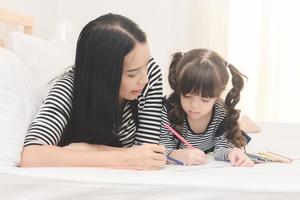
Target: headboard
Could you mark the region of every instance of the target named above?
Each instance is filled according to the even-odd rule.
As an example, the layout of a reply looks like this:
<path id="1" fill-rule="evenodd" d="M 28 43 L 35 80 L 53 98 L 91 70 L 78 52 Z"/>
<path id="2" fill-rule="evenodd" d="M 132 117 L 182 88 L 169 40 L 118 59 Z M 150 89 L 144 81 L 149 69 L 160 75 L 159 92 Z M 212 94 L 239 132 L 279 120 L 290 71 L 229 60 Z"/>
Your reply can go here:
<path id="1" fill-rule="evenodd" d="M 16 13 L 16 12 L 9 11 L 2 9 L 0 9 L 0 26 L 2 31 L 4 32 L 7 28 L 4 26 L 12 26 L 21 27 L 23 28 L 23 32 L 27 34 L 32 34 L 33 26 L 33 18 L 31 17 Z M 4 33 L 0 33 L 3 35 L 0 35 L 0 47 L 4 47 L 5 41 Z"/>

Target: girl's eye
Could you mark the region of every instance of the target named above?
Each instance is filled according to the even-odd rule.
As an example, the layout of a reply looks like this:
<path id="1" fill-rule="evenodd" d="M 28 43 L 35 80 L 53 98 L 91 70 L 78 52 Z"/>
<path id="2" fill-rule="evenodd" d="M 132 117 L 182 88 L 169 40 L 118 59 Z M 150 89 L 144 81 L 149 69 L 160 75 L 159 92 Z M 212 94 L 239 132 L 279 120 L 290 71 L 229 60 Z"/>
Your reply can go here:
<path id="1" fill-rule="evenodd" d="M 210 98 L 202 98 L 204 97 L 201 98 L 203 102 L 208 103 L 210 100 Z"/>
<path id="2" fill-rule="evenodd" d="M 192 96 L 189 94 L 183 95 L 185 98 L 190 98 Z"/>

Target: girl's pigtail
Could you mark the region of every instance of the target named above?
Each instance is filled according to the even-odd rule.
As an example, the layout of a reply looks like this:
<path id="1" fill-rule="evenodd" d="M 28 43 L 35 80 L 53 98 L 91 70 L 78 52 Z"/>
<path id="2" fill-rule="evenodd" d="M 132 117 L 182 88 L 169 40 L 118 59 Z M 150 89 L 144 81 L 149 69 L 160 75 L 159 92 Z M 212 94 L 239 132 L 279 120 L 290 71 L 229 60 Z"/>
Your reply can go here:
<path id="1" fill-rule="evenodd" d="M 178 52 L 174 54 L 173 53 L 171 63 L 169 67 L 169 73 L 168 78 L 170 86 L 173 89 L 173 93 L 170 95 L 168 99 L 170 104 L 172 105 L 172 108 L 169 110 L 168 115 L 171 122 L 180 133 L 182 128 L 184 120 L 184 112 L 181 106 L 180 99 L 180 94 L 177 93 L 177 83 L 176 85 L 177 76 L 176 69 L 179 62 L 182 59 L 183 55 L 181 52 Z"/>
<path id="2" fill-rule="evenodd" d="M 173 90 L 175 93 L 176 91 L 176 68 L 178 63 L 183 56 L 184 55 L 180 52 L 178 52 L 174 54 L 173 53 L 171 63 L 169 67 L 169 71 L 168 78 L 170 86 Z"/>
<path id="3" fill-rule="evenodd" d="M 240 99 L 240 93 L 244 86 L 243 74 L 240 73 L 233 65 L 229 64 L 227 65 L 231 73 L 232 77 L 232 88 L 228 93 L 225 99 L 225 106 L 226 104 L 228 110 L 228 114 L 226 119 L 226 123 L 227 137 L 230 140 L 238 147 L 240 147 L 245 146 L 246 142 L 244 137 L 242 136 L 242 132 L 238 124 L 238 120 L 240 116 L 240 110 L 235 109 L 235 107 L 239 101 Z"/>

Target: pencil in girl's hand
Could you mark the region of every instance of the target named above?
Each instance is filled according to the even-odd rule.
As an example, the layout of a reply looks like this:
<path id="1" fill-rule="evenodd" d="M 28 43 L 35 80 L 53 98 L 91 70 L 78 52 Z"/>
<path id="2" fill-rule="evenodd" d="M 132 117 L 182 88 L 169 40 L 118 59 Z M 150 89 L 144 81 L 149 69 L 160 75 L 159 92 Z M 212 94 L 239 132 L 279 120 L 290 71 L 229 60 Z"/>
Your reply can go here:
<path id="1" fill-rule="evenodd" d="M 167 124 L 165 124 L 165 127 L 173 134 L 182 142 L 190 148 L 195 148 L 187 141 L 178 133 L 169 125 Z"/>
<path id="2" fill-rule="evenodd" d="M 180 165 L 186 165 L 184 163 L 170 156 L 167 156 L 167 159 L 174 162 L 175 164 Z"/>

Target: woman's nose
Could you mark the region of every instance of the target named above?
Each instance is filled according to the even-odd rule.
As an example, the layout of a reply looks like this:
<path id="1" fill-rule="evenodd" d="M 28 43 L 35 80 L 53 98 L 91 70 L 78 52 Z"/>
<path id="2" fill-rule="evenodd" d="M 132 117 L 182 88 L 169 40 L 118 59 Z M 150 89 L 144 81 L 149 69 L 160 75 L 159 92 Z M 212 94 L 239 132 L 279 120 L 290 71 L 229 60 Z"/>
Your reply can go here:
<path id="1" fill-rule="evenodd" d="M 139 84 L 142 85 L 144 85 L 148 83 L 148 76 L 147 71 L 146 69 L 142 76 L 139 80 Z"/>

